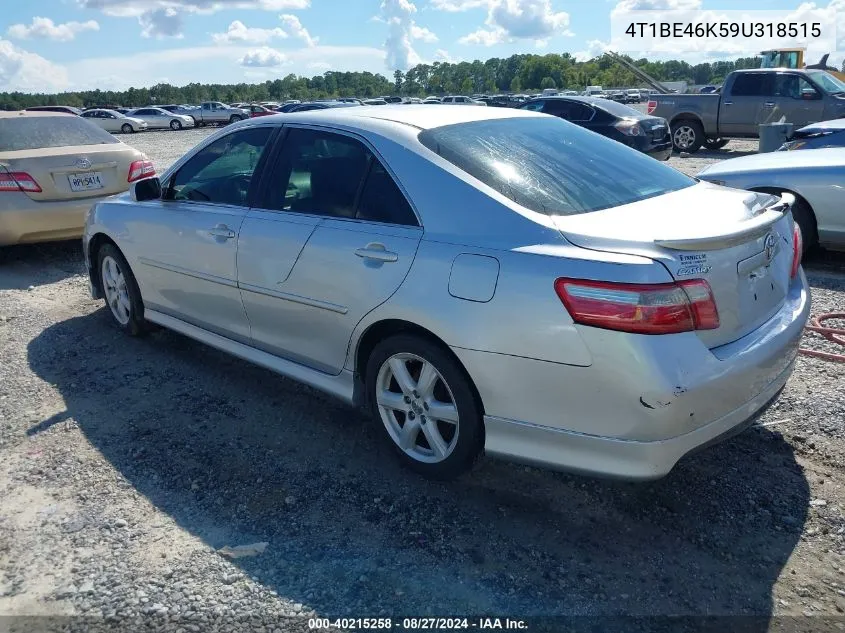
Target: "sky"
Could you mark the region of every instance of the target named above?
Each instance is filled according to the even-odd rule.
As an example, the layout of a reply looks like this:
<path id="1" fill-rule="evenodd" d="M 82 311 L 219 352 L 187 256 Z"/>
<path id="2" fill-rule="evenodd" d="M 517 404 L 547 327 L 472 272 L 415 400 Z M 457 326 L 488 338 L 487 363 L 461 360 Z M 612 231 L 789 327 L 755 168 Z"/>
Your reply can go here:
<path id="1" fill-rule="evenodd" d="M 482 60 L 520 53 L 570 53 L 583 60 L 614 46 L 610 36 L 610 18 L 637 9 L 769 10 L 798 11 L 814 7 L 845 15 L 845 0 L 826 0 L 814 4 L 797 0 L 28 0 L 3 0 L 0 21 L 0 91 L 51 92 L 100 88 L 120 90 L 157 84 L 261 82 L 291 74 L 311 76 L 330 70 L 379 72 L 387 76 L 421 62 Z M 756 54 L 760 49 L 751 41 L 733 46 L 743 54 L 702 51 L 645 55 L 654 58 L 676 57 L 693 63 L 710 59 Z M 841 63 L 844 54 L 831 55 L 831 62 Z"/>

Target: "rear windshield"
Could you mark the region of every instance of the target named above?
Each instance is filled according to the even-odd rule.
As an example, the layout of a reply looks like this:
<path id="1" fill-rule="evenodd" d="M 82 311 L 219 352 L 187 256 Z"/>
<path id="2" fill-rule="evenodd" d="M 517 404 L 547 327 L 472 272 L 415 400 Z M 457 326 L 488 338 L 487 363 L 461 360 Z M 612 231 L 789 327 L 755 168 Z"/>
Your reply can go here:
<path id="1" fill-rule="evenodd" d="M 109 133 L 83 118 L 69 115 L 65 116 L 48 116 L 0 118 L 0 151 L 13 151 L 55 147 L 118 143 L 119 141 Z"/>
<path id="2" fill-rule="evenodd" d="M 556 117 L 540 116 L 500 119 L 450 125 L 421 132 L 419 138 L 424 145 L 475 178 L 526 208 L 551 215 L 575 215 L 630 203 L 692 186 L 695 180 L 644 154 Z"/>
<path id="3" fill-rule="evenodd" d="M 593 102 L 594 105 L 618 117 L 632 117 L 639 118 L 643 116 L 643 113 L 628 106 L 620 103 L 609 100 L 601 100 L 601 102 Z"/>

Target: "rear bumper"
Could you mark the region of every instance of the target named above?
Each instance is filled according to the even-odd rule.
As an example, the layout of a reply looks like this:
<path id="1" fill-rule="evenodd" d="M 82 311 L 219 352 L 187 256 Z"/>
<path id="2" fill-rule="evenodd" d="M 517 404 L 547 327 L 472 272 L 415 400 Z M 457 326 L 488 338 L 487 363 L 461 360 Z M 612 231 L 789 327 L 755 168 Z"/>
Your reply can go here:
<path id="1" fill-rule="evenodd" d="M 803 273 L 793 282 L 783 307 L 767 323 L 735 342 L 710 350 L 692 333 L 663 336 L 632 335 L 585 327 L 579 331 L 593 357 L 593 365 L 580 367 L 471 350 L 453 348 L 475 382 L 485 408 L 486 451 L 492 455 L 553 468 L 630 479 L 652 479 L 666 475 L 684 454 L 740 429 L 778 393 L 791 374 L 810 307 L 809 293 Z"/>
<path id="2" fill-rule="evenodd" d="M 86 215 L 91 206 L 109 196 L 104 196 L 66 201 L 42 202 L 34 201 L 23 193 L 6 193 L 0 211 L 0 246 L 27 243 L 43 242 L 78 238 L 82 235 Z"/>
<path id="3" fill-rule="evenodd" d="M 658 160 L 664 161 L 669 159 L 671 156 L 673 148 L 671 140 L 666 141 L 668 142 L 652 145 L 644 149 L 643 152 Z"/>

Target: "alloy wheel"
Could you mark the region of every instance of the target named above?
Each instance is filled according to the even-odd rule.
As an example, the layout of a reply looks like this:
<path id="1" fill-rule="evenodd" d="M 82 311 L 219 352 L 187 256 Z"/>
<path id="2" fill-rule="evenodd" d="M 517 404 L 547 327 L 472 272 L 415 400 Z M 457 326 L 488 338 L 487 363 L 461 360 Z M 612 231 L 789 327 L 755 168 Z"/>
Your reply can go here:
<path id="1" fill-rule="evenodd" d="M 459 432 L 459 414 L 452 391 L 441 374 L 432 363 L 419 356 L 408 353 L 398 353 L 388 358 L 379 369 L 375 387 L 375 396 L 381 419 L 391 438 L 401 450 L 414 460 L 425 463 L 438 463 L 447 458 L 452 452 L 457 444 Z"/>
<path id="2" fill-rule="evenodd" d="M 695 130 L 691 127 L 687 125 L 681 125 L 674 131 L 673 138 L 674 144 L 681 149 L 686 149 L 690 147 L 694 144 L 696 136 Z"/>
<path id="3" fill-rule="evenodd" d="M 131 307 L 129 295 L 125 277 L 118 262 L 110 256 L 103 257 L 101 273 L 105 298 L 114 317 L 123 327 L 129 323 Z"/>

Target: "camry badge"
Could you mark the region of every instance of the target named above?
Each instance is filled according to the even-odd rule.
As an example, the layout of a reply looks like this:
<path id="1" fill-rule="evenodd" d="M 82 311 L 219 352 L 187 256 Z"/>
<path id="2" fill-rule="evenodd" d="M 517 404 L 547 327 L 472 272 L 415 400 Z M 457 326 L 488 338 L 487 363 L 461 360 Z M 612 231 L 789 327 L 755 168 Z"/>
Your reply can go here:
<path id="1" fill-rule="evenodd" d="M 771 262 L 775 255 L 777 242 L 776 241 L 774 234 L 770 233 L 766 236 L 764 243 L 764 248 L 765 258 L 767 262 Z"/>

